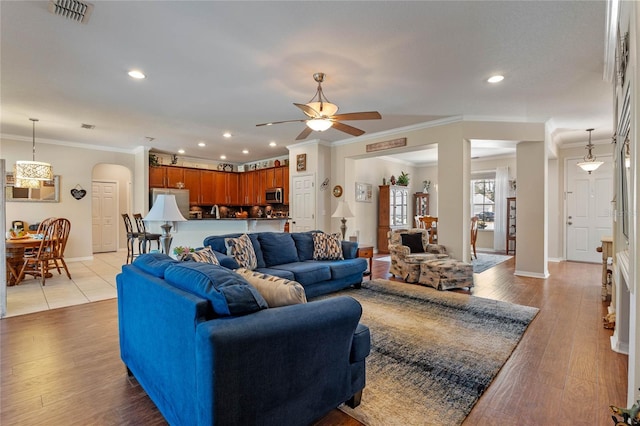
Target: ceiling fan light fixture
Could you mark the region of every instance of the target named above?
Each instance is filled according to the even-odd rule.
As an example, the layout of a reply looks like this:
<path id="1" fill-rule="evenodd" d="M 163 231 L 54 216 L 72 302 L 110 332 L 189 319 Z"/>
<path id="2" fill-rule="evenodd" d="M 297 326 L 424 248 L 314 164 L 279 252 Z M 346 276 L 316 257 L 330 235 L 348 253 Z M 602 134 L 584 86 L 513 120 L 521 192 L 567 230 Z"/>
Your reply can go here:
<path id="1" fill-rule="evenodd" d="M 330 128 L 333 124 L 333 122 L 328 119 L 319 118 L 315 119 L 311 119 L 306 121 L 306 125 L 313 130 L 322 132 Z"/>
<path id="2" fill-rule="evenodd" d="M 310 102 L 306 104 L 308 106 L 318 113 L 322 117 L 329 117 L 335 115 L 339 109 L 338 106 L 329 102 L 323 102 Z"/>
<path id="3" fill-rule="evenodd" d="M 588 150 L 588 154 L 584 157 L 582 162 L 577 163 L 577 166 L 590 174 L 594 171 L 598 169 L 605 162 L 597 161 L 596 156 L 592 154 L 593 145 L 591 142 L 591 132 L 595 129 L 591 128 L 586 130 L 589 134 L 588 144 L 585 148 Z"/>

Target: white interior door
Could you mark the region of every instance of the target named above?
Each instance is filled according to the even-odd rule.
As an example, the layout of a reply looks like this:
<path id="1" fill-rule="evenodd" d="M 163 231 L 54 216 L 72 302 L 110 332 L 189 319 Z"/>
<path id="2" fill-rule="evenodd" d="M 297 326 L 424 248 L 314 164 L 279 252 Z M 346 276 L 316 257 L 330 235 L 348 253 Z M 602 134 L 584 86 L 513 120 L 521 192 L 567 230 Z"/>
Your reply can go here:
<path id="1" fill-rule="evenodd" d="M 117 182 L 112 182 L 92 181 L 92 247 L 94 253 L 117 251 L 117 241 L 118 227 Z"/>
<path id="2" fill-rule="evenodd" d="M 292 204 L 290 213 L 292 220 L 290 224 L 290 228 L 291 232 L 302 232 L 316 229 L 315 206 L 315 179 L 314 175 L 293 176 L 292 181 L 293 194 L 289 197 Z"/>
<path id="3" fill-rule="evenodd" d="M 595 250 L 600 246 L 602 236 L 611 236 L 613 219 L 611 202 L 613 198 L 613 166 L 611 156 L 597 158 L 605 163 L 590 175 L 576 165 L 583 159 L 566 160 L 567 191 L 566 198 L 567 207 L 566 228 L 566 256 L 567 260 L 599 263 L 602 262 L 602 255 Z"/>

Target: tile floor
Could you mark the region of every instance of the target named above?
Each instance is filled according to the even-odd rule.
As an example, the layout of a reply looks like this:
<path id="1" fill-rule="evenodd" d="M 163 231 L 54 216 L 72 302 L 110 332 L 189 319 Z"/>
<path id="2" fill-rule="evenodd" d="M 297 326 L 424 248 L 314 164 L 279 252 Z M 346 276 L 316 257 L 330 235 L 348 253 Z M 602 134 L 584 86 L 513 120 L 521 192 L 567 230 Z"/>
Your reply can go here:
<path id="1" fill-rule="evenodd" d="M 108 299 L 117 297 L 115 275 L 119 273 L 126 257 L 126 252 L 99 253 L 93 255 L 93 260 L 88 261 L 67 262 L 72 279 L 68 278 L 63 270 L 61 276 L 53 269 L 53 277 L 46 280 L 45 287 L 41 285 L 40 280 L 27 276 L 19 285 L 7 287 L 7 317 L 20 315 L 68 306 Z"/>

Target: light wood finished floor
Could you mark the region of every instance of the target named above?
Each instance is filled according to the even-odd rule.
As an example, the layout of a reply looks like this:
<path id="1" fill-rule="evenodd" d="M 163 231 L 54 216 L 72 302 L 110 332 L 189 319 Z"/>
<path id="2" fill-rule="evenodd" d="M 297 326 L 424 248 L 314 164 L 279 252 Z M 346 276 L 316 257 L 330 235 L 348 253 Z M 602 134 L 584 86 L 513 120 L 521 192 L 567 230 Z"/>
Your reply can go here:
<path id="1" fill-rule="evenodd" d="M 465 421 L 464 425 L 612 425 L 609 404 L 625 406 L 626 398 L 627 357 L 611 351 L 609 344 L 610 331 L 601 326 L 606 307 L 600 300 L 600 265 L 565 262 L 549 264 L 551 276 L 548 280 L 513 277 L 514 263 L 512 259 L 476 276 L 474 295 L 537 307 L 540 311 L 509 360 Z M 167 424 L 135 380 L 128 380 L 118 352 L 116 299 L 9 318 L 0 321 L 1 367 L 0 421 L 1 425 L 144 425 Z M 337 410 L 333 410 L 316 425 L 357 425 L 361 424 Z M 374 278 L 388 278 L 388 262 L 374 261 Z"/>

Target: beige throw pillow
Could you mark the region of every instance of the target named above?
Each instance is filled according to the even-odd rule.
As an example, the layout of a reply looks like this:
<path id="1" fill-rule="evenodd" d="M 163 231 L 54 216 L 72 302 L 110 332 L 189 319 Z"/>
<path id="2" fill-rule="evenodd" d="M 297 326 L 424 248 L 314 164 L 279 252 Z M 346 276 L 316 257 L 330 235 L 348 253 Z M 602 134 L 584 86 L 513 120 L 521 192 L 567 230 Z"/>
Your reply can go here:
<path id="1" fill-rule="evenodd" d="M 270 275 L 252 271 L 245 268 L 240 268 L 235 271 L 244 277 L 250 284 L 256 288 L 266 301 L 270 308 L 303 303 L 307 303 L 306 295 L 303 286 L 298 282 Z"/>

